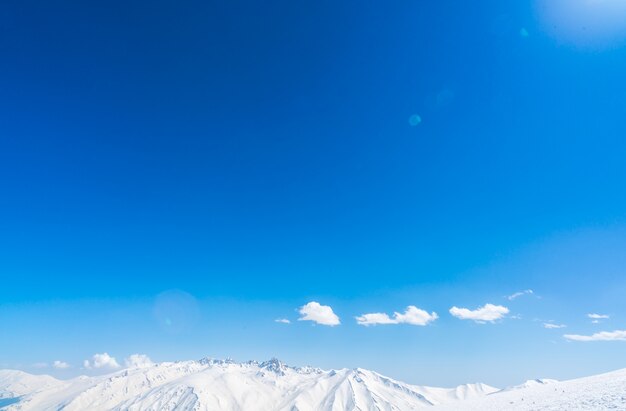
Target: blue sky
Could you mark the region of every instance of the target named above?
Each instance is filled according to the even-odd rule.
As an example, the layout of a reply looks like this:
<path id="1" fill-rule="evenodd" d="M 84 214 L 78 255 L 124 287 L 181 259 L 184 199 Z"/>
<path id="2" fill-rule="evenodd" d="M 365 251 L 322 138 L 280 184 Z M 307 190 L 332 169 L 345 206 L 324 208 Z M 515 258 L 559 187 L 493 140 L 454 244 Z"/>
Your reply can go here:
<path id="1" fill-rule="evenodd" d="M 570 378 L 622 367 L 626 344 L 617 333 L 596 342 L 564 337 L 626 330 L 626 189 L 626 24 L 626 9 L 616 1 L 493 1 L 473 2 L 209 2 L 109 2 L 102 4 L 9 1 L 0 6 L 0 340 L 0 367 L 67 376 L 108 371 L 106 367 L 86 370 L 82 362 L 97 353 L 108 353 L 119 362 L 136 352 L 157 361 L 228 356 L 241 360 L 278 357 L 294 364 L 370 368 L 414 384 L 449 385 L 473 381 L 504 385 L 535 377 Z M 424 324 L 357 325 L 356 317 L 371 313 L 402 314 L 409 305 L 438 316 Z M 314 301 L 331 308 L 342 324 L 331 326 L 300 320 L 300 308 Z M 451 307 L 475 310 L 488 304 L 505 308 L 494 321 L 480 322 L 451 316 Z M 54 360 L 66 362 L 70 368 L 54 369 Z M 588 313 L 609 316 L 593 322 Z M 511 300 L 506 297 L 525 290 L 533 290 Z"/>

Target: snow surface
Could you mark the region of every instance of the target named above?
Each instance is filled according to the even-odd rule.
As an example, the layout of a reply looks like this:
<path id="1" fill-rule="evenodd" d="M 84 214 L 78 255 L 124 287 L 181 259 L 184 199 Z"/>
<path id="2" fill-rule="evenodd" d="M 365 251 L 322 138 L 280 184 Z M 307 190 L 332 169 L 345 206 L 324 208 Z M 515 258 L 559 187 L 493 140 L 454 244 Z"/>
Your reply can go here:
<path id="1" fill-rule="evenodd" d="M 0 410 L 129 410 L 185 410 L 322 411 L 402 411 L 428 409 L 435 411 L 490 410 L 626 410 L 626 370 L 575 380 L 560 382 L 553 380 L 532 380 L 520 385 L 501 390 L 482 384 L 468 384 L 453 388 L 438 388 L 409 385 L 364 369 L 323 370 L 310 367 L 290 367 L 275 359 L 261 363 L 255 362 L 238 363 L 228 360 L 203 359 L 199 361 L 170 362 L 126 369 L 112 374 L 96 377 L 79 377 L 69 380 L 58 380 L 48 376 L 35 376 L 20 371 L 0 370 L 0 400 Z"/>
<path id="2" fill-rule="evenodd" d="M 553 380 L 532 380 L 518 386 L 502 390 L 482 398 L 475 398 L 463 401 L 462 406 L 447 404 L 440 405 L 432 408 L 433 411 L 557 411 L 598 410 L 626 410 L 626 369 L 599 375 L 561 382 Z"/>

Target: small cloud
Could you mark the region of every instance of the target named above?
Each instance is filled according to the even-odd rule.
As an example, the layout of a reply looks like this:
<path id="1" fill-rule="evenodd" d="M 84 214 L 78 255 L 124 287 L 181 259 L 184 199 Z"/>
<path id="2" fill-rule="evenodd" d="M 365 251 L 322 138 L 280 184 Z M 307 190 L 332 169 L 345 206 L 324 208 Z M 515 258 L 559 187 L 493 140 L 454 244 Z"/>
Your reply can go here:
<path id="1" fill-rule="evenodd" d="M 141 368 L 150 366 L 154 364 L 150 358 L 146 355 L 142 354 L 133 354 L 125 359 L 125 364 L 127 368 Z"/>
<path id="2" fill-rule="evenodd" d="M 437 313 L 433 312 L 429 314 L 429 313 L 425 311 L 414 306 L 408 306 L 404 314 L 394 313 L 394 318 L 400 323 L 404 323 L 414 325 L 425 325 L 437 319 L 438 317 Z"/>
<path id="3" fill-rule="evenodd" d="M 395 324 L 399 323 L 397 321 L 391 318 L 385 313 L 370 313 L 364 314 L 356 317 L 357 323 L 360 325 L 370 326 L 369 325 Z"/>
<path id="4" fill-rule="evenodd" d="M 579 335 L 567 334 L 563 337 L 571 341 L 579 341 L 583 342 L 596 341 L 626 341 L 626 330 L 618 330 L 611 332 L 607 332 L 607 331 L 595 333 L 589 336 L 583 335 Z"/>
<path id="5" fill-rule="evenodd" d="M 55 360 L 52 366 L 57 369 L 65 369 L 70 368 L 70 365 L 67 363 L 63 361 L 57 360 Z"/>
<path id="6" fill-rule="evenodd" d="M 562 324 L 547 323 L 543 323 L 543 327 L 547 329 L 555 329 L 566 328 L 566 325 Z"/>
<path id="7" fill-rule="evenodd" d="M 45 362 L 40 362 L 32 364 L 32 367 L 35 368 L 39 369 L 46 368 L 50 365 L 49 364 Z"/>
<path id="8" fill-rule="evenodd" d="M 587 314 L 587 317 L 591 319 L 597 320 L 602 319 L 608 319 L 611 317 L 608 315 L 592 313 L 589 313 L 591 314 Z"/>
<path id="9" fill-rule="evenodd" d="M 108 368 L 115 369 L 120 367 L 115 358 L 110 356 L 107 352 L 99 354 L 94 354 L 91 361 L 87 360 L 83 361 L 84 368 L 90 369 L 94 368 L 97 369 L 104 368 Z"/>
<path id="10" fill-rule="evenodd" d="M 299 308 L 299 312 L 302 316 L 297 320 L 302 321 L 312 321 L 318 324 L 332 326 L 340 325 L 340 319 L 333 311 L 331 307 L 322 305 L 317 302 L 312 301 Z"/>
<path id="11" fill-rule="evenodd" d="M 482 307 L 480 307 L 475 310 L 470 310 L 466 308 L 460 308 L 453 306 L 449 311 L 451 315 L 462 320 L 472 320 L 480 323 L 489 322 L 493 322 L 502 318 L 509 313 L 509 309 L 503 306 L 490 304 L 486 304 Z"/>
<path id="12" fill-rule="evenodd" d="M 364 326 L 390 324 L 406 324 L 424 326 L 431 322 L 436 320 L 438 317 L 437 313 L 433 312 L 429 314 L 428 312 L 413 306 L 408 306 L 404 313 L 394 312 L 393 318 L 389 317 L 386 313 L 369 313 L 356 317 L 357 323 Z"/>
<path id="13" fill-rule="evenodd" d="M 507 299 L 511 301 L 519 297 L 526 295 L 530 295 L 534 294 L 533 290 L 531 289 L 526 289 L 528 290 L 519 291 L 512 294 L 506 297 Z"/>
<path id="14" fill-rule="evenodd" d="M 274 320 L 276 323 L 289 324 L 291 323 L 290 320 L 283 318 L 279 318 Z"/>

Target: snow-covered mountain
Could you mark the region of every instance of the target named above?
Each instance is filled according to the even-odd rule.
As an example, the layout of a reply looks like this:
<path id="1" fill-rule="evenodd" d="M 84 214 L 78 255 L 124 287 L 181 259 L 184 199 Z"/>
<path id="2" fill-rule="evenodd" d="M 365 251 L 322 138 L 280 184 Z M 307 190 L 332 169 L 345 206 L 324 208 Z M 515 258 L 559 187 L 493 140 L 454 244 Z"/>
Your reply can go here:
<path id="1" fill-rule="evenodd" d="M 309 367 L 290 367 L 275 359 L 261 363 L 254 362 L 238 363 L 231 361 L 203 359 L 199 361 L 169 362 L 128 369 L 100 377 L 80 377 L 65 381 L 57 380 L 48 376 L 36 376 L 17 371 L 0 371 L 0 398 L 14 398 L 6 406 L 7 410 L 153 410 L 248 410 L 295 411 L 318 410 L 330 411 L 349 410 L 377 410 L 400 411 L 421 409 L 435 405 L 484 396 L 498 390 L 483 384 L 469 384 L 450 389 L 415 386 L 402 383 L 365 369 L 347 369 L 326 371 Z"/>
<path id="2" fill-rule="evenodd" d="M 290 367 L 275 359 L 261 363 L 254 362 L 238 363 L 231 361 L 205 359 L 198 361 L 171 362 L 126 369 L 106 376 L 92 377 L 83 376 L 63 381 L 47 376 L 37 376 L 18 371 L 8 370 L 0 371 L 0 409 L 5 410 L 173 410 L 332 411 L 396 411 L 428 409 L 433 411 L 610 410 L 626 410 L 626 369 L 596 376 L 561 382 L 553 380 L 532 380 L 518 386 L 501 390 L 482 384 L 469 384 L 450 389 L 409 385 L 364 369 L 323 370 L 309 367 Z"/>

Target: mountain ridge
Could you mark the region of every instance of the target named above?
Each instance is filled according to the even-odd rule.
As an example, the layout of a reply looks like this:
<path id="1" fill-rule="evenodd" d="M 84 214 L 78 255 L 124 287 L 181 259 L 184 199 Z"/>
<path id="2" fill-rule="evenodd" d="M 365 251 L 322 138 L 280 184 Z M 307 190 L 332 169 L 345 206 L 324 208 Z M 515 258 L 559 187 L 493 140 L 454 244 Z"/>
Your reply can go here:
<path id="1" fill-rule="evenodd" d="M 5 406 L 7 410 L 107 410 L 168 410 L 173 409 L 196 410 L 277 410 L 294 411 L 317 410 L 413 410 L 453 401 L 487 395 L 498 390 L 483 384 L 467 384 L 452 388 L 423 387 L 407 384 L 363 368 L 328 370 L 312 367 L 292 367 L 275 358 L 261 362 L 254 361 L 240 362 L 208 358 L 197 360 L 159 363 L 132 367 L 99 377 L 80 376 L 69 380 L 58 380 L 48 376 L 35 376 L 22 372 L 0 371 L 0 398 L 19 398 L 18 402 Z"/>

